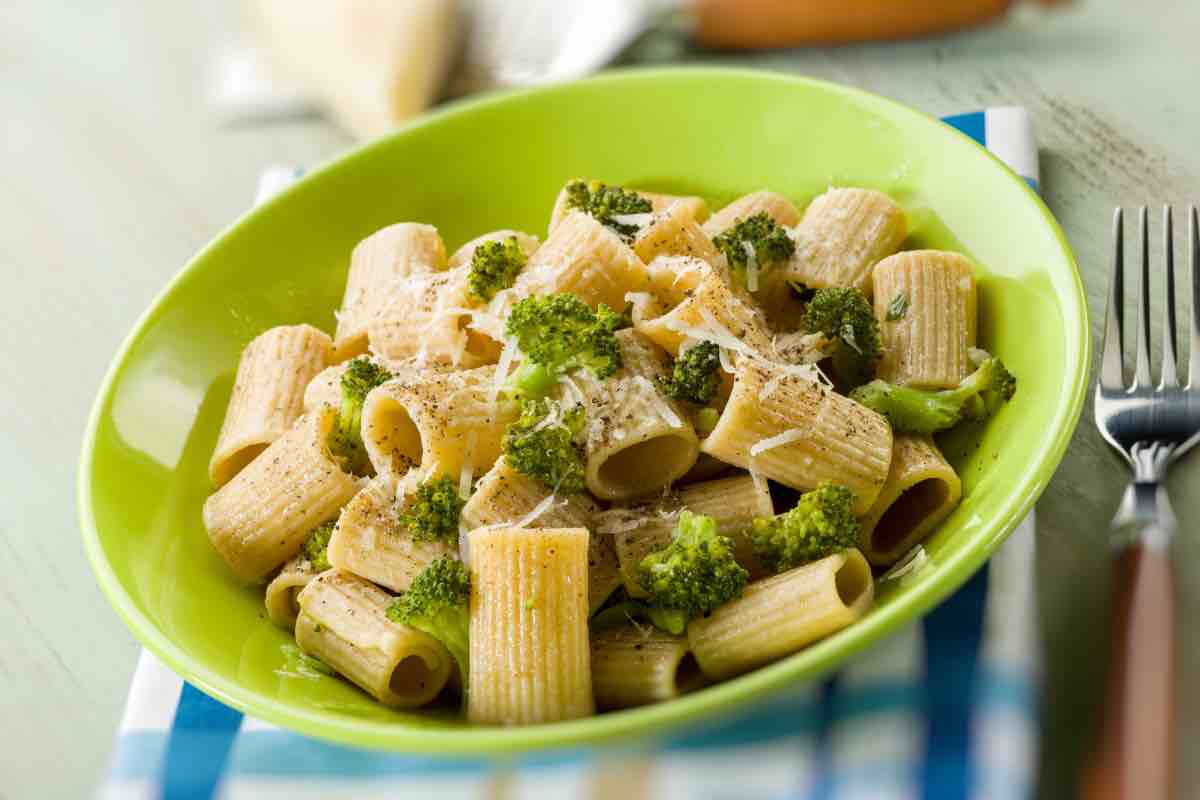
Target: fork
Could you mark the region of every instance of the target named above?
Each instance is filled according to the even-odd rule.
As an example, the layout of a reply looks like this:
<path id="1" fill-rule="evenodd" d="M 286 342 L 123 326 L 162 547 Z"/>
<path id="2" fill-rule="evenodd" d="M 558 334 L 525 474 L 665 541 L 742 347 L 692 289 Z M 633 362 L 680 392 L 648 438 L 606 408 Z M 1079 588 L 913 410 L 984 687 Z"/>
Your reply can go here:
<path id="1" fill-rule="evenodd" d="M 1114 258 L 1099 376 L 1095 394 L 1095 422 L 1105 440 L 1126 459 L 1134 474 L 1112 522 L 1114 553 L 1114 601 L 1111 656 L 1104 718 L 1083 781 L 1082 796 L 1088 800 L 1157 800 L 1172 796 L 1174 641 L 1174 590 L 1169 550 L 1176 524 L 1163 483 L 1170 465 L 1200 441 L 1200 218 L 1195 207 L 1189 209 L 1192 293 L 1188 384 L 1180 386 L 1177 365 L 1174 263 L 1171 207 L 1164 207 L 1164 303 L 1162 344 L 1163 360 L 1157 385 L 1152 381 L 1150 359 L 1151 318 L 1148 214 L 1145 206 L 1139 210 L 1140 276 L 1138 289 L 1136 362 L 1132 383 L 1126 384 L 1124 366 L 1124 228 L 1121 208 L 1114 215 Z"/>

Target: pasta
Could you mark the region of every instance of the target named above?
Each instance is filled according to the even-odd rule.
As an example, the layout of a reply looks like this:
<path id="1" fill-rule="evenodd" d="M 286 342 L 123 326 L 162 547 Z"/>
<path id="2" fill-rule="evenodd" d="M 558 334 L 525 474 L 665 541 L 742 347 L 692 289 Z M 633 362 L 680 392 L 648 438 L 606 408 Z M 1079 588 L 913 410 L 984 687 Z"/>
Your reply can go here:
<path id="1" fill-rule="evenodd" d="M 469 529 L 508 525 L 575 528 L 588 527 L 600 507 L 586 495 L 572 494 L 557 496 L 547 487 L 513 469 L 502 457 L 480 480 L 462 512 L 462 523 Z M 589 613 L 595 611 L 621 582 L 616 554 L 609 538 L 592 534 L 589 541 L 588 599 Z"/>
<path id="2" fill-rule="evenodd" d="M 330 455 L 325 442 L 335 422 L 336 412 L 329 406 L 303 417 L 286 433 L 270 445 L 262 454 L 204 503 L 203 518 L 211 542 L 233 572 L 248 583 L 260 581 L 299 552 L 309 531 L 320 523 L 337 516 L 340 509 L 358 491 L 359 479 L 343 471 Z"/>
<path id="3" fill-rule="evenodd" d="M 414 358 L 420 363 L 432 362 L 467 369 L 496 362 L 503 346 L 480 328 L 472 326 L 475 302 L 468 295 L 468 266 L 453 269 L 433 274 L 417 275 L 400 282 L 391 290 L 389 302 L 379 309 L 367 327 L 369 342 L 374 353 L 389 361 Z"/>
<path id="4" fill-rule="evenodd" d="M 782 226 L 789 229 L 801 221 L 800 212 L 788 199 L 777 193 L 764 190 L 751 193 L 737 199 L 722 208 L 711 216 L 703 225 L 704 232 L 713 237 L 731 227 L 737 222 L 759 213 L 765 213 Z"/>
<path id="5" fill-rule="evenodd" d="M 854 512 L 861 515 L 871 507 L 887 476 L 891 457 L 892 431 L 882 416 L 839 394 L 819 381 L 792 372 L 782 365 L 746 360 L 738 364 L 733 391 L 715 428 L 702 445 L 703 451 L 721 460 L 742 467 L 796 489 L 812 489 L 824 481 L 832 481 L 848 487 L 856 496 Z"/>
<path id="6" fill-rule="evenodd" d="M 625 499 L 657 491 L 685 474 L 695 463 L 699 450 L 696 434 L 683 409 L 674 401 L 663 396 L 657 383 L 664 375 L 663 359 L 637 331 L 628 330 L 617 333 L 624 361 L 624 367 L 607 381 L 599 381 L 586 374 L 579 379 L 584 407 L 601 409 L 601 413 L 590 415 L 586 431 L 586 486 L 596 497 L 609 500 Z"/>
<path id="7" fill-rule="evenodd" d="M 851 286 L 861 289 L 870 296 L 872 285 L 872 269 L 880 260 L 896 251 L 907 236 L 907 224 L 903 210 L 883 193 L 866 189 L 840 188 L 830 190 L 813 200 L 795 231 L 796 251 L 781 275 L 788 280 L 812 288 Z"/>
<path id="8" fill-rule="evenodd" d="M 300 611 L 298 599 L 299 594 L 318 573 L 316 569 L 304 554 L 300 554 L 288 561 L 268 585 L 265 591 L 265 604 L 269 618 L 276 624 L 289 630 L 294 630 Z"/>
<path id="9" fill-rule="evenodd" d="M 927 536 L 957 505 L 961 496 L 961 480 L 943 456 L 931 437 L 902 434 L 894 438 L 892 461 L 887 479 L 875 502 L 862 521 L 860 549 L 872 564 L 887 566 L 896 561 Z"/>
<path id="10" fill-rule="evenodd" d="M 512 724 L 554 721 L 590 715 L 594 707 L 591 683 L 586 594 L 588 546 L 588 531 L 583 528 L 556 529 L 482 528 L 472 532 L 469 538 L 472 583 L 470 605 L 470 674 L 467 708 L 472 721 Z"/>
<path id="11" fill-rule="evenodd" d="M 689 644 L 701 669 L 707 677 L 719 680 L 737 675 L 789 653 L 850 624 L 862 616 L 870 606 L 873 596 L 873 585 L 870 567 L 861 553 L 852 549 L 748 585 L 742 597 L 723 606 L 707 617 L 693 620 L 688 627 Z"/>
<path id="12" fill-rule="evenodd" d="M 579 211 L 571 211 L 553 229 L 547 239 L 533 255 L 522 278 L 524 292 L 552 293 L 563 292 L 575 294 L 593 307 L 601 303 L 618 310 L 624 307 L 626 293 L 646 290 L 649 281 L 646 267 L 630 247 L 615 233 L 592 217 Z"/>
<path id="13" fill-rule="evenodd" d="M 402 378 L 383 384 L 369 394 L 363 407 L 363 440 L 371 462 L 378 473 L 401 474 L 413 466 L 421 466 L 426 473 L 440 473 L 458 477 L 462 469 L 470 469 L 473 474 L 481 474 L 491 467 L 499 456 L 505 426 L 516 418 L 517 406 L 509 398 L 493 396 L 495 370 L 489 366 L 471 370 L 447 372 L 427 371 L 407 379 Z"/>
<path id="14" fill-rule="evenodd" d="M 330 355 L 332 343 L 328 335 L 308 325 L 274 327 L 255 338 L 244 349 L 220 434 L 209 465 L 209 478 L 218 486 L 224 484 L 290 428 L 304 410 L 304 394 L 307 383 L 324 368 Z"/>
<path id="15" fill-rule="evenodd" d="M 690 654 L 687 638 L 664 633 L 649 626 L 626 625 L 597 633 L 591 639 L 591 668 L 596 707 L 603 710 L 633 707 L 668 700 L 700 687 L 704 680 Z"/>
<path id="16" fill-rule="evenodd" d="M 213 489 L 201 512 L 209 540 L 234 577 L 264 584 L 265 617 L 291 634 L 301 650 L 385 705 L 411 709 L 443 697 L 476 724 L 541 724 L 662 702 L 786 657 L 872 613 L 875 576 L 933 533 L 961 500 L 962 481 L 927 432 L 988 416 L 1014 391 L 1015 379 L 995 358 L 977 349 L 977 290 L 972 262 L 955 252 L 901 251 L 907 223 L 900 207 L 883 193 L 851 187 L 828 190 L 803 210 L 769 189 L 746 194 L 710 215 L 706 199 L 572 181 L 555 199 L 546 240 L 507 228 L 482 234 L 448 251 L 436 227 L 409 221 L 380 229 L 354 247 L 333 337 L 307 324 L 271 328 L 246 345 L 210 464 Z M 985 380 L 977 376 L 960 391 L 924 396 L 957 385 L 978 368 L 993 388 L 954 406 Z"/>
<path id="17" fill-rule="evenodd" d="M 387 706 L 414 707 L 426 704 L 440 693 L 450 677 L 453 663 L 449 653 L 437 640 L 427 634 L 392 621 L 385 614 L 392 597 L 368 581 L 340 571 L 329 571 L 316 576 L 299 595 L 300 614 L 296 627 L 296 640 L 301 650 L 321 660 Z"/>
<path id="18" fill-rule="evenodd" d="M 968 352 L 976 343 L 976 291 L 973 268 L 967 258 L 955 253 L 926 250 L 900 253 L 881 261 L 875 268 L 875 305 L 884 351 L 878 370 L 879 377 L 897 383 L 927 388 L 953 388 L 973 370 Z M 893 303 L 906 308 L 902 314 L 888 314 Z"/>
<path id="19" fill-rule="evenodd" d="M 680 510 L 685 509 L 715 518 L 722 534 L 734 540 L 736 559 L 755 576 L 763 573 L 745 531 L 755 517 L 770 517 L 774 513 L 771 499 L 765 483 L 759 484 L 747 474 L 683 486 L 673 495 L 630 509 L 614 509 L 597 515 L 594 522 L 599 532 L 611 536 L 620 567 L 620 576 L 627 593 L 633 597 L 643 597 L 647 595 L 638 583 L 637 566 L 645 556 L 669 543 Z"/>
<path id="20" fill-rule="evenodd" d="M 701 259 L 712 265 L 721 265 L 725 259 L 700 226 L 695 216 L 695 208 L 681 200 L 655 212 L 649 224 L 638 233 L 633 243 L 633 250 L 642 261 L 648 264 L 660 255 L 688 256 Z"/>
<path id="21" fill-rule="evenodd" d="M 394 291 L 405 286 L 414 277 L 439 271 L 445 268 L 446 257 L 444 244 L 436 229 L 431 226 L 414 223 L 401 223 L 381 229 L 359 243 L 353 251 L 335 336 L 336 360 L 341 361 L 364 352 L 367 346 L 368 326 L 391 304 Z"/>
<path id="22" fill-rule="evenodd" d="M 365 578 L 393 592 L 403 592 L 409 588 L 413 580 L 422 570 L 439 557 L 456 554 L 457 549 L 437 540 L 417 541 L 400 520 L 400 512 L 412 503 L 413 488 L 411 480 L 397 481 L 392 475 L 384 474 L 371 480 L 342 510 L 328 544 L 327 557 L 334 568 Z"/>

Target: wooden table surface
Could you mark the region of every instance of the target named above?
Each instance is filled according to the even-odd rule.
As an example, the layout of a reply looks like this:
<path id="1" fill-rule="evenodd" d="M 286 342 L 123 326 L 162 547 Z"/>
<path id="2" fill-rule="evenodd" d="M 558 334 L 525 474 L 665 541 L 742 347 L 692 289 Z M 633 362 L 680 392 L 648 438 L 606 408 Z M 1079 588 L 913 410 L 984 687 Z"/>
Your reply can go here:
<path id="1" fill-rule="evenodd" d="M 254 127 L 218 128 L 200 100 L 208 58 L 215 41 L 237 26 L 235 3 L 146 3 L 133 0 L 64 4 L 17 0 L 0 5 L 0 260 L 6 285 L 0 353 L 7 374 L 0 399 L 0 632 L 0 798 L 85 797 L 103 772 L 138 648 L 94 584 L 80 544 L 74 508 L 76 462 L 86 414 L 108 360 L 142 308 L 189 256 L 245 208 L 265 163 L 313 163 L 350 146 L 351 141 L 326 122 L 314 119 Z M 1200 106 L 1195 93 L 1200 67 L 1200 6 L 1192 0 L 1164 0 L 1149 6 L 1097 0 L 1049 17 L 1024 12 L 995 27 L 931 41 L 725 56 L 691 50 L 677 35 L 653 34 L 627 60 L 633 62 L 719 62 L 813 75 L 878 91 L 936 115 L 1008 103 L 1027 106 L 1037 122 L 1045 199 L 1063 224 L 1083 269 L 1096 334 L 1105 289 L 1111 206 L 1200 201 Z M 1095 721 L 1105 641 L 1106 529 L 1126 476 L 1094 431 L 1089 407 L 1060 470 L 1039 505 L 1038 578 L 1046 663 L 1042 796 L 1066 797 Z M 1188 634 L 1200 610 L 1200 455 L 1176 469 L 1171 488 L 1183 528 L 1177 544 L 1180 635 L 1180 797 L 1200 794 L 1200 680 L 1200 638 Z"/>

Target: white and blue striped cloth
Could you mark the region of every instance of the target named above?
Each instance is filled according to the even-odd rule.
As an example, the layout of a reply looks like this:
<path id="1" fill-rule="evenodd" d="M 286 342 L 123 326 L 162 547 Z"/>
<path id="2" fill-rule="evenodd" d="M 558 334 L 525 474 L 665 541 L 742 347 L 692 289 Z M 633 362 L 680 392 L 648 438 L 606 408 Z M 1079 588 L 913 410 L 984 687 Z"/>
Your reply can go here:
<path id="1" fill-rule="evenodd" d="M 979 573 L 927 617 L 864 652 L 829 681 L 804 686 L 726 718 L 632 749 L 571 750 L 504 762 L 397 755 L 328 744 L 266 724 L 227 707 L 180 680 L 147 651 L 140 655 L 107 780 L 99 792 L 103 798 L 306 800 L 437 797 L 446 800 L 511 800 L 541 798 L 576 800 L 675 798 L 691 800 L 892 800 L 898 798 L 1020 800 L 1032 796 L 1036 770 L 1038 669 L 1034 600 L 1034 532 L 1032 515 Z M 1037 153 L 1027 113 L 1020 108 L 1000 108 L 946 118 L 947 122 L 981 142 L 1037 189 Z M 295 171 L 271 171 L 263 176 L 260 199 L 294 180 Z"/>

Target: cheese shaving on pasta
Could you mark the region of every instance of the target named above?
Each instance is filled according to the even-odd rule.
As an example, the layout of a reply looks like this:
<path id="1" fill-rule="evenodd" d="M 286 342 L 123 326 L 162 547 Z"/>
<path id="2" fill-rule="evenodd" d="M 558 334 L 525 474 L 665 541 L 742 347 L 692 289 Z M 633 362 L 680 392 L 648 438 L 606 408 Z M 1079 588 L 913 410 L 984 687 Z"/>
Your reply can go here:
<path id="1" fill-rule="evenodd" d="M 755 457 L 766 451 L 780 447 L 791 443 L 803 438 L 804 432 L 797 428 L 793 428 L 784 431 L 776 435 L 759 440 L 749 450 L 751 457 Z"/>
<path id="2" fill-rule="evenodd" d="M 631 225 L 640 228 L 644 228 L 650 224 L 654 216 L 653 212 L 642 212 L 638 213 L 633 213 L 617 215 L 612 216 L 612 220 L 619 225 Z"/>
<path id="3" fill-rule="evenodd" d="M 466 501 L 470 495 L 474 468 L 473 459 L 478 433 L 476 429 L 471 429 L 466 439 L 463 456 L 464 462 L 460 472 L 459 487 L 459 496 Z"/>

